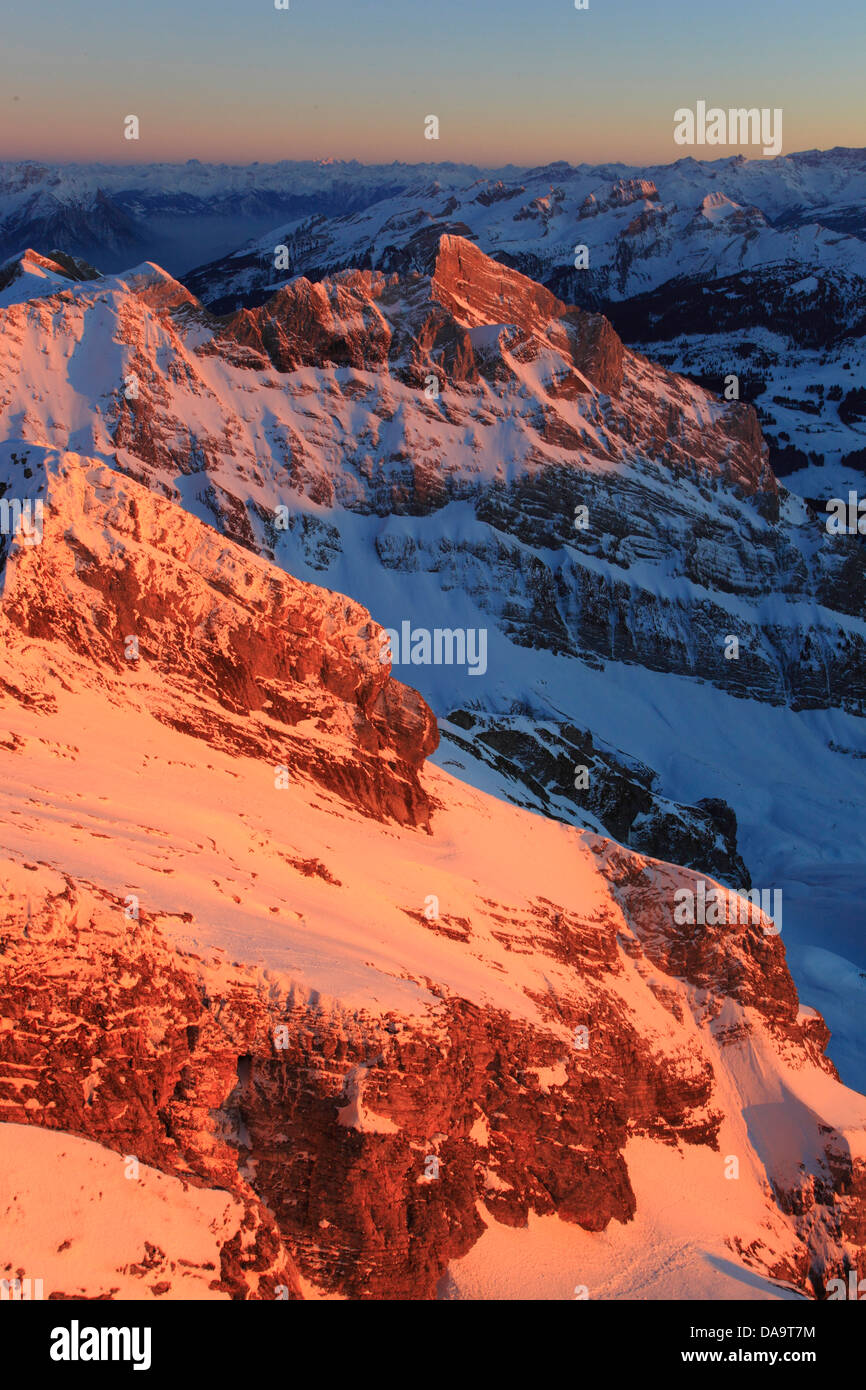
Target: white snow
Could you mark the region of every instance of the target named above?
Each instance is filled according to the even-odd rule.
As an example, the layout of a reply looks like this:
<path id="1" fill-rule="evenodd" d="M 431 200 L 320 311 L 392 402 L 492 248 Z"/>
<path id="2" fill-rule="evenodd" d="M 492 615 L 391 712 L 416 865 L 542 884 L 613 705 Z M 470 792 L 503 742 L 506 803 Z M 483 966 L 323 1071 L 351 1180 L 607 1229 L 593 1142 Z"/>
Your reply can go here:
<path id="1" fill-rule="evenodd" d="M 246 1212 L 240 1201 L 225 1191 L 195 1186 L 144 1165 L 133 1166 L 134 1155 L 122 1155 L 85 1139 L 34 1125 L 0 1124 L 0 1278 L 42 1280 L 45 1300 L 55 1291 L 71 1298 L 194 1300 L 228 1299 L 229 1294 L 209 1287 L 220 1278 L 220 1245 L 235 1235 Z"/>

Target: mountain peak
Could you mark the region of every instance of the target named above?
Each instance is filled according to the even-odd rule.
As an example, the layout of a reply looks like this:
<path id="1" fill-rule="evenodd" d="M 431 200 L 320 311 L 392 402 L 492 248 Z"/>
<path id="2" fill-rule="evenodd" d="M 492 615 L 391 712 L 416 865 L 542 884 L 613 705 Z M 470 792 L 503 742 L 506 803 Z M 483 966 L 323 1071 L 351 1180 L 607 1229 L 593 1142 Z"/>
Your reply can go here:
<path id="1" fill-rule="evenodd" d="M 621 387 L 624 351 L 622 342 L 606 318 L 566 305 L 548 290 L 516 270 L 486 255 L 472 242 L 456 235 L 442 236 L 431 281 L 431 296 L 451 313 L 458 323 L 469 329 L 502 324 L 512 326 L 526 338 L 533 338 L 564 357 L 567 368 L 576 371 L 575 390 L 586 390 L 591 386 L 606 395 L 617 395 Z"/>
<path id="2" fill-rule="evenodd" d="M 448 309 L 458 321 L 469 327 L 509 322 L 528 330 L 563 315 L 566 306 L 549 291 L 519 272 L 486 255 L 473 241 L 446 233 L 440 239 L 431 280 L 431 296 Z"/>
<path id="3" fill-rule="evenodd" d="M 155 262 L 145 261 L 113 277 L 114 282 L 127 288 L 147 305 L 158 310 L 167 310 L 185 305 L 200 308 L 199 301 L 178 281 Z"/>
<path id="4" fill-rule="evenodd" d="M 5 305 L 50 294 L 70 283 L 90 281 L 100 278 L 100 272 L 85 261 L 71 257 L 56 249 L 46 256 L 28 247 L 0 264 L 0 304 Z"/>

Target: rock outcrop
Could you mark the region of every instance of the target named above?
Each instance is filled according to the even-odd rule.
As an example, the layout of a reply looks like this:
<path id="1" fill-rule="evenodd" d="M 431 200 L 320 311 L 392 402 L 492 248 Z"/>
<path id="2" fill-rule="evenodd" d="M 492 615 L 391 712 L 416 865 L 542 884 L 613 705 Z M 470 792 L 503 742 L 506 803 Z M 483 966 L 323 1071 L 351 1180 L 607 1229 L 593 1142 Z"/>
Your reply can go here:
<path id="1" fill-rule="evenodd" d="M 67 651 L 98 665 L 101 682 L 121 699 L 130 686 L 157 719 L 220 747 L 267 759 L 287 776 L 310 776 L 375 815 L 414 825 L 427 825 L 431 806 L 418 778 L 420 766 L 439 741 L 434 715 L 415 691 L 394 681 L 382 658 L 382 632 L 361 607 L 345 597 L 303 584 L 223 539 L 193 516 L 104 465 L 72 455 L 49 456 L 45 470 L 42 544 L 16 546 L 6 567 L 0 621 L 7 643 L 26 639 L 61 642 Z"/>

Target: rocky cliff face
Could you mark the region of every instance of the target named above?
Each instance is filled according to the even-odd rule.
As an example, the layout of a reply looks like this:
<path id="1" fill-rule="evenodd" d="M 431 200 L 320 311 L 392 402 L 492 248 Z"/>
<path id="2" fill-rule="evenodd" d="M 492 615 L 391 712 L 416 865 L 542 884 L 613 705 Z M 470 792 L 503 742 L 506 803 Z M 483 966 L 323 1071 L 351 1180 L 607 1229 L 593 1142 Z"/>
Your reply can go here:
<path id="1" fill-rule="evenodd" d="M 614 749 L 596 747 L 590 731 L 558 723 L 458 709 L 450 712 L 441 725 L 444 751 L 456 753 L 445 765 L 460 767 L 460 756 L 478 760 L 503 778 L 501 794 L 517 804 L 540 810 L 546 815 L 599 830 L 604 829 L 622 843 L 654 857 L 671 856 L 678 864 L 703 870 L 740 889 L 752 886 L 749 871 L 737 849 L 737 818 L 724 801 L 708 797 L 691 806 L 674 803 L 659 793 L 657 773 Z"/>
<path id="2" fill-rule="evenodd" d="M 25 1221 L 25 1232 L 5 1222 L 0 1264 L 37 1278 L 55 1255 L 44 1297 L 164 1297 L 259 1299 L 301 1296 L 296 1266 L 270 1213 L 228 1162 L 188 1162 L 182 1116 L 197 1126 L 204 1153 L 212 1142 L 209 1106 L 221 1104 L 226 1083 L 212 1057 L 195 1095 L 185 1092 L 183 1079 L 199 1028 L 186 1021 L 203 1015 L 197 984 L 179 957 L 160 949 L 148 927 L 108 908 L 103 892 L 84 889 L 67 874 L 33 864 L 3 860 L 3 923 L 0 932 L 0 972 L 3 1022 L 0 1037 L 0 1131 L 10 1188 L 18 1154 L 28 1154 L 29 1138 L 9 1131 L 15 1125 L 36 1125 L 66 1140 L 72 1134 L 111 1150 L 114 1163 L 102 1161 L 96 1173 L 80 1172 L 82 1154 L 57 1147 L 50 1187 L 66 1194 L 66 1210 L 54 1214 L 53 1248 L 41 1249 L 41 1193 L 28 1194 L 25 1174 L 14 1192 L 19 1208 L 6 1214 Z M 91 1183 L 104 1183 L 133 1227 L 141 1224 L 140 1201 L 145 1204 L 144 1235 L 127 1249 L 128 1265 L 111 1266 L 112 1234 L 83 1254 L 66 1235 L 66 1223 L 81 1245 L 74 1209 L 79 1175 L 99 1231 L 108 1224 Z M 189 1187 L 210 1196 L 227 1195 L 228 1219 L 215 1220 L 214 1203 L 201 1201 L 210 1221 L 214 1257 L 208 1262 L 188 1259 L 194 1242 L 186 1210 Z M 177 1231 L 158 1236 L 158 1214 L 146 1207 L 154 1169 L 178 1180 L 162 1190 L 162 1201 L 175 1216 Z"/>
<path id="3" fill-rule="evenodd" d="M 718 1256 L 820 1296 L 829 1278 L 862 1262 L 866 1110 L 822 1055 L 827 1033 L 815 1012 L 800 1009 L 774 925 L 758 909 L 720 929 L 676 921 L 676 894 L 697 891 L 698 875 L 494 800 L 423 763 L 433 741 L 430 711 L 380 665 L 375 625 L 354 603 L 285 574 L 98 461 L 66 456 L 45 462 L 46 529 L 41 547 L 12 542 L 0 605 L 4 636 L 2 786 L 4 912 L 0 956 L 0 1101 L 4 1123 L 64 1132 L 201 1190 L 229 1193 L 236 1215 L 222 1228 L 209 1296 L 427 1298 L 446 1289 L 493 1226 L 530 1235 L 552 1219 L 570 1232 L 569 1291 L 589 1251 L 584 1233 L 638 1228 L 643 1194 L 673 1157 L 702 1233 L 687 1253 L 708 1279 Z M 50 1293 L 111 1292 L 116 1271 L 85 1267 L 75 1252 L 57 1269 Z M 180 1248 L 141 1252 L 150 1297 L 182 1286 Z M 649 1198 L 657 1239 L 635 1239 L 634 1262 L 667 1251 L 673 1268 L 684 1264 L 683 1242 L 665 1226 L 659 1194 Z M 33 1256 L 21 1225 L 0 1264 L 28 1268 Z M 117 650 L 137 633 L 137 663 Z M 275 782 L 273 762 L 289 765 L 289 778 Z M 510 1289 L 526 1293 L 516 1260 Z"/>
<path id="4" fill-rule="evenodd" d="M 197 519 L 97 462 L 68 455 L 49 457 L 46 470 L 44 535 L 41 545 L 17 547 L 4 576 L 2 623 L 9 642 L 25 638 L 61 641 L 67 651 L 97 662 L 103 683 L 118 694 L 131 685 L 157 719 L 220 747 L 271 760 L 291 775 L 300 771 L 345 794 L 371 814 L 415 825 L 428 823 L 430 804 L 418 781 L 419 766 L 439 741 L 434 716 L 417 693 L 393 680 L 381 659 L 382 635 L 367 613 L 349 599 L 299 583 L 256 557 L 225 544 Z"/>
<path id="5" fill-rule="evenodd" d="M 641 1137 L 685 1155 L 703 1149 L 722 1172 L 732 1155 L 745 1166 L 742 1215 L 722 1217 L 717 1237 L 752 1270 L 820 1296 L 828 1279 L 862 1263 L 866 1172 L 861 1151 L 833 1108 L 846 1096 L 821 1053 L 827 1034 L 818 1018 L 800 1015 L 780 943 L 756 926 L 720 940 L 671 927 L 670 890 L 689 876 L 598 842 L 605 908 L 589 912 L 580 898 L 566 910 L 542 897 L 524 917 L 502 916 L 498 937 L 521 965 L 559 976 L 554 995 L 522 976 L 530 1017 L 468 999 L 427 978 L 427 1017 L 304 999 L 250 962 L 228 962 L 207 949 L 207 925 L 147 911 L 130 922 L 114 892 L 30 861 L 7 861 L 0 983 L 5 1029 L 0 1035 L 0 1102 L 6 1124 L 33 1124 L 85 1137 L 193 1186 L 234 1193 L 245 1214 L 239 1232 L 223 1245 L 210 1291 L 234 1298 L 299 1296 L 297 1268 L 316 1290 L 363 1298 L 431 1298 L 450 1262 L 469 1252 L 491 1222 L 525 1228 L 531 1216 L 552 1216 L 592 1233 L 635 1218 L 637 1203 L 625 1145 Z M 736 1062 L 751 1056 L 774 1068 L 763 1105 L 789 1075 L 828 1108 L 813 1115 L 807 1172 L 797 1148 L 768 1157 L 758 1150 L 762 1222 L 753 1226 L 755 1155 L 729 1093 Z M 485 923 L 473 914 L 427 924 L 418 911 L 414 933 L 442 933 L 455 954 L 478 949 Z M 158 1298 L 174 1273 L 163 1263 L 148 1290 Z M 175 931 L 195 931 L 196 952 L 172 944 Z M 407 935 L 403 958 L 412 974 L 415 948 Z M 6 1250 L 27 1266 L 26 1251 Z"/>
<path id="6" fill-rule="evenodd" d="M 264 305 L 217 320 L 166 274 L 149 265 L 121 277 L 67 285 L 0 309 L 1 484 L 12 497 L 26 496 L 46 448 L 97 457 L 281 568 L 349 592 L 389 627 L 407 618 L 430 629 L 483 624 L 502 642 L 488 681 L 471 684 L 475 712 L 507 721 L 516 695 L 506 685 L 522 651 L 541 653 L 579 673 L 618 664 L 716 686 L 727 694 L 797 710 L 839 708 L 857 714 L 864 701 L 866 569 L 857 536 L 828 536 L 821 519 L 775 484 L 753 410 L 737 402 L 725 403 L 624 348 L 607 319 L 566 305 L 550 292 L 452 233 L 432 238 L 422 272 L 347 271 L 321 282 L 296 279 Z M 719 799 L 719 788 L 707 784 L 684 796 L 659 779 L 652 787 L 655 827 L 670 826 L 670 840 L 654 835 L 642 847 L 698 863 L 661 804 Z M 577 696 L 552 697 L 549 683 L 530 692 L 536 719 L 554 723 L 560 742 L 589 719 Z M 290 710 L 278 691 L 232 691 L 232 675 L 214 666 L 209 679 L 223 688 L 222 703 Z M 412 671 L 439 716 L 466 705 L 465 688 Z M 254 642 L 260 608 L 232 618 L 233 642 Z M 726 867 L 702 830 L 707 871 L 738 875 L 734 859 Z M 616 745 L 652 768 L 655 753 L 616 738 Z M 619 834 L 619 819 L 598 820 L 602 792 L 588 809 L 600 828 Z M 403 816 L 424 816 L 406 791 Z M 575 804 L 570 819 L 590 824 Z"/>

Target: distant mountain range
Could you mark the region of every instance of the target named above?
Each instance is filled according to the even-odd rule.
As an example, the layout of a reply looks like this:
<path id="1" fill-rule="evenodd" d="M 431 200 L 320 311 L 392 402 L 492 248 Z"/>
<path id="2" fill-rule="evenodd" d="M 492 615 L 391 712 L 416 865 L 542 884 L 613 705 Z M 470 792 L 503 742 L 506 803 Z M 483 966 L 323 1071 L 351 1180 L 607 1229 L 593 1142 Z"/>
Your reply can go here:
<path id="1" fill-rule="evenodd" d="M 606 313 L 626 342 L 717 391 L 734 375 L 741 398 L 757 405 L 774 469 L 800 494 L 816 500 L 862 485 L 866 461 L 866 358 L 866 150 L 836 149 L 798 153 L 777 159 L 680 160 L 670 165 L 641 168 L 616 164 L 490 169 L 445 164 L 368 166 L 334 161 L 244 166 L 185 165 L 85 166 L 0 165 L 0 257 L 33 245 L 47 251 L 56 246 L 109 272 L 146 259 L 163 264 L 217 314 L 260 304 L 295 274 L 315 279 L 347 267 L 425 271 L 443 231 L 474 239 L 484 251 L 544 284 L 563 300 Z"/>

